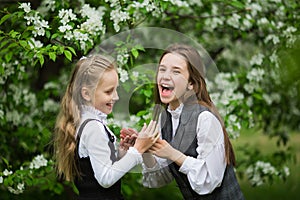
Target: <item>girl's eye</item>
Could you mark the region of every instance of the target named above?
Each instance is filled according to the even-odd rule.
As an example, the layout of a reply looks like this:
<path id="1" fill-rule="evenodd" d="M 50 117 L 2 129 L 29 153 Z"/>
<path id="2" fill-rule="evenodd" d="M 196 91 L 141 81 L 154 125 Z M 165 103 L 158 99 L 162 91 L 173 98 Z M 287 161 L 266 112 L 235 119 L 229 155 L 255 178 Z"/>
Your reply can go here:
<path id="1" fill-rule="evenodd" d="M 159 71 L 162 72 L 167 71 L 163 68 L 159 68 Z"/>
<path id="2" fill-rule="evenodd" d="M 180 74 L 180 71 L 176 70 L 172 72 L 175 74 Z"/>

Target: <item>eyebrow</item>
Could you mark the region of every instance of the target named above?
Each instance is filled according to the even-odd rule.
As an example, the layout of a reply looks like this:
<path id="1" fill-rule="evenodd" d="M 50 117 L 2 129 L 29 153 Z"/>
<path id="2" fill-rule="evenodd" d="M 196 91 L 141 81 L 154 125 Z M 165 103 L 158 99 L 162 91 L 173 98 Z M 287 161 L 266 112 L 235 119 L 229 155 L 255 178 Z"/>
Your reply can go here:
<path id="1" fill-rule="evenodd" d="M 182 68 L 177 66 L 173 66 L 170 68 L 182 70 Z M 167 67 L 165 65 L 161 65 L 161 64 L 157 67 Z"/>

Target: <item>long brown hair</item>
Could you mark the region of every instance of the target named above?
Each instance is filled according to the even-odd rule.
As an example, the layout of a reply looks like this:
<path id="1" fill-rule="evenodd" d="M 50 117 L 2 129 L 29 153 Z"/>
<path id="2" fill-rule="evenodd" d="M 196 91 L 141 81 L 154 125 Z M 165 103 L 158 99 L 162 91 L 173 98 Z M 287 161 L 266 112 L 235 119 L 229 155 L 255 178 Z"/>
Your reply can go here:
<path id="1" fill-rule="evenodd" d="M 211 99 L 209 94 L 207 90 L 205 79 L 205 69 L 200 55 L 196 49 L 190 46 L 182 44 L 173 44 L 165 50 L 160 58 L 159 63 L 160 63 L 165 54 L 171 53 L 175 53 L 183 57 L 186 61 L 188 69 L 189 75 L 189 80 L 187 80 L 193 84 L 193 93 L 197 98 L 197 102 L 202 105 L 206 107 L 217 117 L 220 122 L 222 126 L 224 136 L 225 150 L 225 155 L 226 163 L 235 165 L 235 158 L 234 151 L 224 124 L 223 120 L 214 104 Z M 156 87 L 155 92 L 155 105 L 161 105 L 162 103 L 159 96 L 158 87 Z M 154 110 L 154 116 L 158 115 L 160 106 L 156 106 Z M 187 97 L 183 100 L 187 100 L 190 95 L 187 91 Z"/>
<path id="2" fill-rule="evenodd" d="M 89 102 L 84 99 L 81 92 L 82 88 L 85 87 L 89 89 L 91 96 L 94 96 L 94 92 L 99 82 L 104 71 L 109 70 L 116 69 L 116 64 L 109 57 L 100 55 L 96 55 L 82 59 L 77 62 L 73 71 L 60 105 L 60 111 L 57 117 L 55 127 L 53 139 L 54 155 L 56 169 L 59 177 L 68 181 L 73 181 L 74 177 L 79 174 L 76 165 L 75 158 L 76 140 L 75 135 L 81 119 L 81 105 L 93 105 L 93 101 Z"/>

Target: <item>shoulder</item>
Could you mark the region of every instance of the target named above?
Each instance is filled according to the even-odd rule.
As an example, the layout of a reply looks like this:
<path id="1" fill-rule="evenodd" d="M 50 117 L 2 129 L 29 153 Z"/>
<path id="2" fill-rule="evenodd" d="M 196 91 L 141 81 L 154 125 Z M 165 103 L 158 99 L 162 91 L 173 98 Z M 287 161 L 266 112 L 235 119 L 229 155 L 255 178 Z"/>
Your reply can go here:
<path id="1" fill-rule="evenodd" d="M 85 124 L 85 125 L 82 132 L 81 136 L 83 139 L 101 137 L 101 136 L 105 136 L 105 130 L 104 126 L 100 121 L 96 120 L 92 120 Z"/>
<path id="2" fill-rule="evenodd" d="M 198 125 L 203 124 L 209 124 L 219 127 L 221 127 L 221 124 L 217 117 L 211 112 L 207 110 L 206 110 L 202 112 L 198 115 Z"/>

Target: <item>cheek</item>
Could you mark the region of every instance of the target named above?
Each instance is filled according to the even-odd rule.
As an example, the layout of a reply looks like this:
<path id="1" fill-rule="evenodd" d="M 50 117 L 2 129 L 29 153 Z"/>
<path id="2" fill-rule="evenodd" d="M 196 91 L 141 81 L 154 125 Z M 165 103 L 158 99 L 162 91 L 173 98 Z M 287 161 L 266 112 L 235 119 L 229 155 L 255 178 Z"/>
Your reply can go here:
<path id="1" fill-rule="evenodd" d="M 177 76 L 177 77 L 173 79 L 176 84 L 182 86 L 180 85 L 184 85 L 184 86 L 188 83 L 188 79 L 186 77 L 182 76 Z"/>

